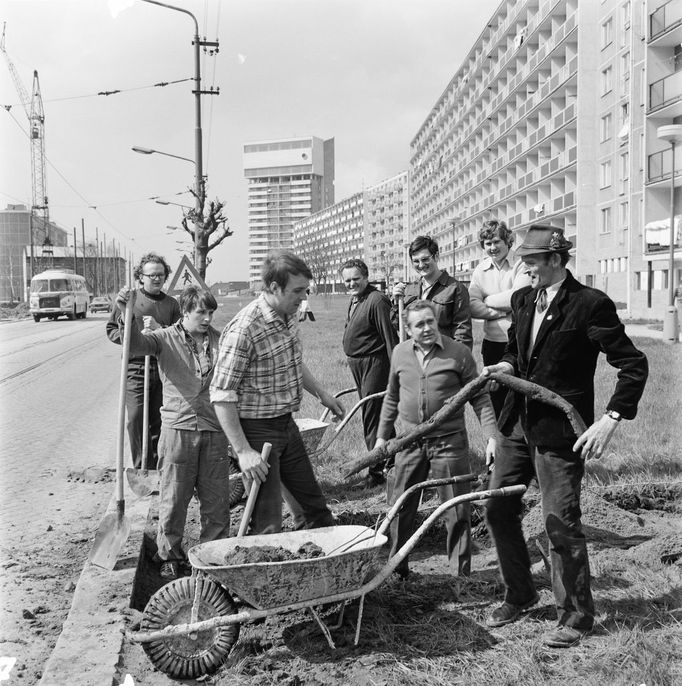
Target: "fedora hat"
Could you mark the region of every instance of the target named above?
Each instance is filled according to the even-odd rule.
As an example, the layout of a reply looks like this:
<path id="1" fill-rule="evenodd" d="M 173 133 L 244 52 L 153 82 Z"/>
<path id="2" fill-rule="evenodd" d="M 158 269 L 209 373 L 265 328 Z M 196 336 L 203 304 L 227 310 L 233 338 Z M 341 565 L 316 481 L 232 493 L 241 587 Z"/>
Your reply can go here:
<path id="1" fill-rule="evenodd" d="M 516 251 L 516 255 L 521 257 L 532 254 L 568 252 L 573 246 L 572 242 L 565 238 L 563 229 L 549 225 L 537 224 L 532 224 L 528 230 L 523 242 Z"/>

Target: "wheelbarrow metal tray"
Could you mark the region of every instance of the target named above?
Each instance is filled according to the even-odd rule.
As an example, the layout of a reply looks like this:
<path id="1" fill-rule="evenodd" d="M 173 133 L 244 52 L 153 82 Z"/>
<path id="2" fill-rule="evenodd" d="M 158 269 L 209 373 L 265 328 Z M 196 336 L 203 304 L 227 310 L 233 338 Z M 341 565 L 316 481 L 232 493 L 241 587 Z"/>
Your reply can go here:
<path id="1" fill-rule="evenodd" d="M 295 421 L 300 433 L 308 455 L 314 452 L 318 447 L 329 425 L 329 423 L 312 418 L 296 418 Z"/>
<path id="2" fill-rule="evenodd" d="M 341 525 L 316 529 L 218 540 L 194 546 L 187 554 L 193 567 L 208 574 L 237 594 L 242 600 L 258 609 L 263 610 L 330 596 L 360 588 L 375 570 L 375 561 L 379 550 L 387 542 L 387 537 L 370 528 L 354 525 Z M 234 565 L 225 564 L 236 547 L 279 546 L 294 553 L 307 541 L 316 544 L 325 552 L 325 556 L 309 559 L 301 559 L 278 562 L 263 562 Z"/>

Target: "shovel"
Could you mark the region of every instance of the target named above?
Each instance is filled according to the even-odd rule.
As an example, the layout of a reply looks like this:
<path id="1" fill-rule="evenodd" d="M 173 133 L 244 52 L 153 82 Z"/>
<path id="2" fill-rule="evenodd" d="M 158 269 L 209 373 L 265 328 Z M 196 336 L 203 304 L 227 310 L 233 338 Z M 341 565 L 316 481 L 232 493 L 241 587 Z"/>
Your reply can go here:
<path id="1" fill-rule="evenodd" d="M 245 535 L 251 518 L 260 486 L 260 482 L 253 480 L 251 484 L 250 490 L 239 527 L 237 537 L 241 537 Z M 261 455 L 262 462 L 267 462 L 272 446 L 271 444 L 267 442 L 263 444 Z"/>
<path id="2" fill-rule="evenodd" d="M 120 380 L 118 416 L 116 479 L 116 512 L 105 515 L 100 524 L 91 550 L 88 559 L 91 563 L 111 571 L 116 563 L 118 556 L 130 533 L 130 521 L 125 515 L 125 509 L 123 471 L 125 424 L 125 394 L 127 382 L 127 371 L 130 347 L 130 333 L 133 310 L 134 293 L 132 291 L 125 307 Z"/>
<path id="3" fill-rule="evenodd" d="M 148 464 L 149 430 L 149 396 L 150 374 L 150 355 L 145 356 L 144 373 L 143 408 L 142 461 L 141 470 L 130 468 L 126 469 L 126 477 L 131 490 L 137 497 L 145 497 L 158 490 L 158 475 L 156 470 L 149 471 L 147 468 Z"/>

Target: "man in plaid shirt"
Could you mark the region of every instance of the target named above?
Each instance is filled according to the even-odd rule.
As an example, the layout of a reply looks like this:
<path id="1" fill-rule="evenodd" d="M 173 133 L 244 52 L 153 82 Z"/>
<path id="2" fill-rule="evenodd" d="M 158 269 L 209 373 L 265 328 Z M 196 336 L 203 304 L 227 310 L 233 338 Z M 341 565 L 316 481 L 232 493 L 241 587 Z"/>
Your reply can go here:
<path id="1" fill-rule="evenodd" d="M 297 311 L 306 294 L 312 275 L 305 262 L 290 252 L 281 250 L 269 254 L 262 267 L 263 291 L 259 297 L 244 308 L 232 319 L 223 332 L 210 393 L 219 420 L 239 460 L 241 471 L 248 481 L 254 479 L 261 484 L 251 521 L 251 534 L 281 532 L 283 484 L 302 510 L 302 526 L 309 528 L 334 525 L 334 520 L 317 481 L 292 414 L 299 410 L 304 389 L 315 396 L 339 419 L 345 414 L 342 405 L 320 385 L 304 364 L 297 328 Z M 273 444 L 268 463 L 262 461 L 260 452 L 265 442 Z"/>

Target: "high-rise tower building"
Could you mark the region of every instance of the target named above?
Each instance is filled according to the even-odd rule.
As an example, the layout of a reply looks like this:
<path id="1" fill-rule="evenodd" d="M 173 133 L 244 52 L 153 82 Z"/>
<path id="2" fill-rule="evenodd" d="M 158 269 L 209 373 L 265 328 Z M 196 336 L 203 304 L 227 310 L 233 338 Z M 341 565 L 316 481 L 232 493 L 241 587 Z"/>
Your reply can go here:
<path id="1" fill-rule="evenodd" d="M 248 143 L 243 147 L 243 161 L 244 175 L 248 179 L 249 227 L 249 282 L 252 289 L 260 288 L 260 271 L 263 260 L 269 251 L 280 248 L 293 249 L 293 223 L 334 203 L 334 138 L 326 140 L 311 136 L 307 137 Z"/>

